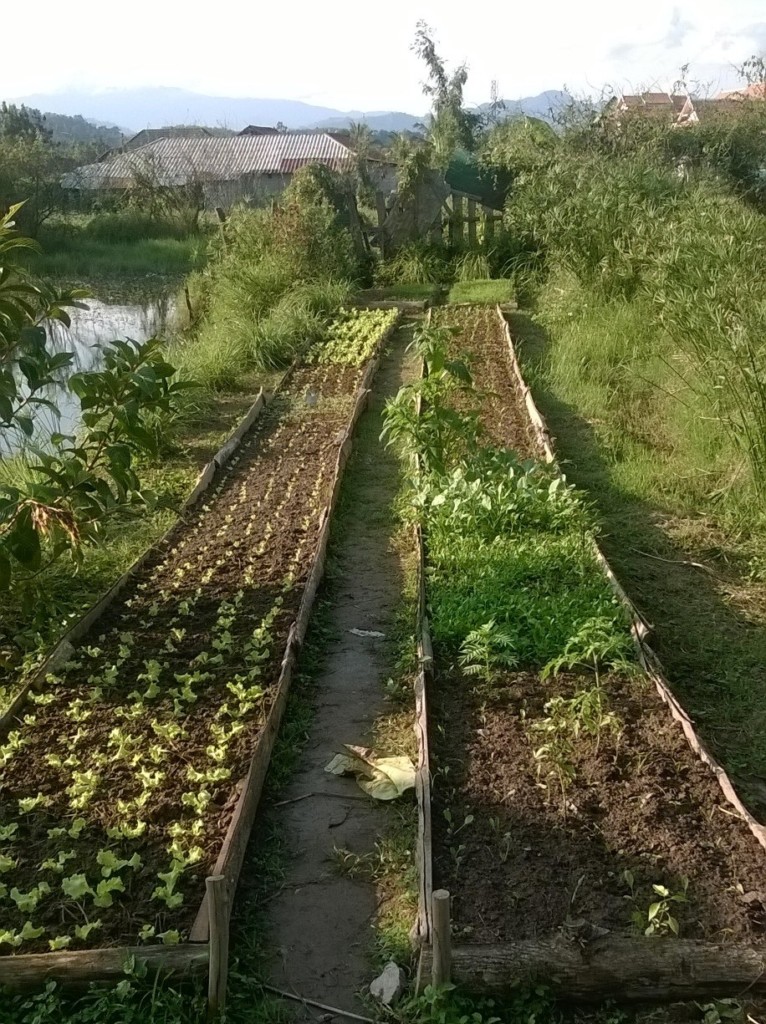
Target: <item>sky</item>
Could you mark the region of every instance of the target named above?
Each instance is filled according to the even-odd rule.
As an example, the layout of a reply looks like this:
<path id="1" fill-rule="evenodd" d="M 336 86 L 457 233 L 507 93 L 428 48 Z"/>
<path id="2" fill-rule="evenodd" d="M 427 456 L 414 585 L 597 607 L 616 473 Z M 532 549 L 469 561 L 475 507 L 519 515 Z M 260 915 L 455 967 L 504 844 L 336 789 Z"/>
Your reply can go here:
<path id="1" fill-rule="evenodd" d="M 174 86 L 214 95 L 287 98 L 349 110 L 402 110 L 419 114 L 428 107 L 420 88 L 423 72 L 410 48 L 418 18 L 433 26 L 442 56 L 452 65 L 465 61 L 471 70 L 465 96 L 469 103 L 486 102 L 495 79 L 503 96 L 512 99 L 566 86 L 573 92 L 598 92 L 607 84 L 624 90 L 673 84 L 682 63 L 690 63 L 690 76 L 715 90 L 738 84 L 731 68 L 752 54 L 766 52 L 766 5 L 763 0 L 647 0 L 627 5 L 607 0 L 533 0 L 522 5 L 490 0 L 477 7 L 452 0 L 389 0 L 375 7 L 356 0 L 295 0 L 267 4 L 237 0 L 132 0 L 126 5 L 107 5 L 101 0 L 33 0 L 35 18 L 46 30 L 36 34 L 33 60 L 27 47 L 5 46 L 0 67 L 0 96 L 15 98 L 38 92 L 141 86 Z"/>

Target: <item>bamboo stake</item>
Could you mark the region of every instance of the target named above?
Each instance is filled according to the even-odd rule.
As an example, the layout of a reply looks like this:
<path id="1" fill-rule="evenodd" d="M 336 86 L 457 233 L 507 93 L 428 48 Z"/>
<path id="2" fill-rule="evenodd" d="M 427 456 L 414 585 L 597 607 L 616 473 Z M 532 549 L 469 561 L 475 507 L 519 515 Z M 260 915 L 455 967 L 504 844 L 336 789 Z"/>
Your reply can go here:
<path id="1" fill-rule="evenodd" d="M 228 966 L 229 930 L 227 884 L 224 875 L 207 876 L 206 883 L 209 917 L 209 948 L 208 1020 L 215 1020 L 225 1009 Z"/>
<path id="2" fill-rule="evenodd" d="M 432 940 L 433 948 L 432 985 L 436 987 L 451 983 L 451 928 L 450 895 L 447 890 L 440 889 L 433 892 L 432 903 Z"/>

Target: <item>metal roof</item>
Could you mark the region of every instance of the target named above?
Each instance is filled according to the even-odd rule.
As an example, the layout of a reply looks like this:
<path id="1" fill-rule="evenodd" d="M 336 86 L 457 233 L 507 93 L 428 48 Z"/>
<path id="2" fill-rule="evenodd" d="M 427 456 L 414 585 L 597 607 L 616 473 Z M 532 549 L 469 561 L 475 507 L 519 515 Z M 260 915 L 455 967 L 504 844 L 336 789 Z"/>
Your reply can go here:
<path id="1" fill-rule="evenodd" d="M 63 177 L 64 187 L 83 188 L 112 188 L 129 187 L 137 174 L 146 175 L 158 185 L 179 186 L 196 179 L 206 181 L 226 181 L 235 180 L 246 174 L 289 174 L 307 164 L 320 163 L 337 171 L 349 168 L 355 158 L 352 150 L 327 134 L 304 133 L 279 135 L 188 138 L 163 138 L 129 152 L 118 154 L 99 163 L 81 166 Z"/>

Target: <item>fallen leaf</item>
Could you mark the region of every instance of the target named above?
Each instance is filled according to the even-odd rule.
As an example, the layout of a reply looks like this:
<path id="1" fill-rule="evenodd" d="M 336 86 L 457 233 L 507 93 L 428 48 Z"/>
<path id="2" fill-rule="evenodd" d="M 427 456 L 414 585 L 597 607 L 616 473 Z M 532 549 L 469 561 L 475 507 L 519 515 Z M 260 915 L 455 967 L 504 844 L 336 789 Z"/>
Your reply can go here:
<path id="1" fill-rule="evenodd" d="M 402 795 L 406 790 L 415 787 L 416 770 L 408 756 L 379 757 L 372 748 L 345 744 L 348 754 L 337 754 L 325 768 L 327 772 L 338 775 L 352 774 L 356 776 L 357 783 L 364 792 L 378 800 L 392 800 Z"/>

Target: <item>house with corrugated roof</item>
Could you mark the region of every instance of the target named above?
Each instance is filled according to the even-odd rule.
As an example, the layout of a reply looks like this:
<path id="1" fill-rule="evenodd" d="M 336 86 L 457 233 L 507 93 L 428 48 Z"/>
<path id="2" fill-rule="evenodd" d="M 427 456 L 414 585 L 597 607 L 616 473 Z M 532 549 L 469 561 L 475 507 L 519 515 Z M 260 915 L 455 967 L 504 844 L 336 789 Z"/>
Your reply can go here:
<path id="1" fill-rule="evenodd" d="M 298 169 L 311 164 L 319 164 L 337 172 L 353 171 L 357 164 L 356 154 L 350 146 L 329 133 L 279 133 L 275 134 L 246 134 L 224 137 L 203 134 L 164 136 L 134 148 L 124 148 L 107 155 L 97 163 L 82 166 L 62 177 L 62 186 L 76 190 L 125 191 L 142 182 L 165 188 L 180 188 L 198 184 L 202 187 L 206 206 L 227 208 L 239 201 L 255 203 L 266 201 L 282 192 Z M 387 193 L 396 189 L 396 166 L 372 157 L 368 162 L 368 173 L 376 191 Z"/>

